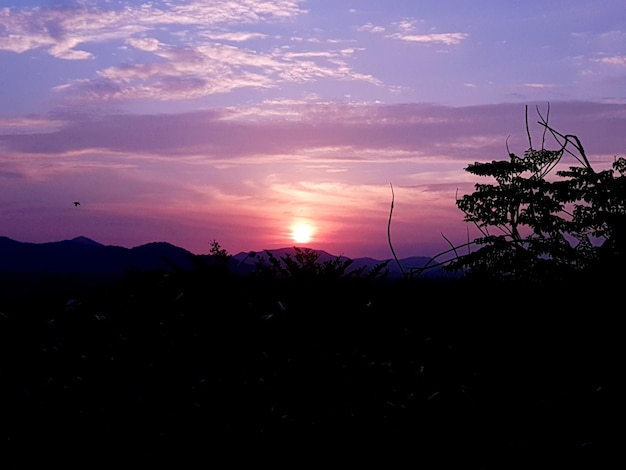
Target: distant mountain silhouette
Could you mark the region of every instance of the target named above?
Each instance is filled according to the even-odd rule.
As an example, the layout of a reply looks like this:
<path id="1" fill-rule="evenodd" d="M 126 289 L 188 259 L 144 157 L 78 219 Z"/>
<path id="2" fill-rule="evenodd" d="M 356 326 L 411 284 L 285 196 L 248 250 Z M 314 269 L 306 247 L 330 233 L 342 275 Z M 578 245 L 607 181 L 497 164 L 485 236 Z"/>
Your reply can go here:
<path id="1" fill-rule="evenodd" d="M 16 241 L 6 237 L 0 237 L 0 272 L 27 273 L 80 273 L 121 274 L 130 269 L 152 270 L 157 269 L 172 269 L 172 263 L 185 270 L 193 266 L 191 259 L 192 255 L 189 251 L 164 242 L 151 243 L 132 248 L 128 248 L 101 244 L 83 236 L 68 240 L 43 243 L 29 243 Z"/>
<path id="2" fill-rule="evenodd" d="M 352 258 L 352 264 L 349 266 L 348 271 L 359 269 L 365 267 L 366 271 L 373 268 L 382 263 L 389 261 L 385 268 L 389 271 L 389 279 L 394 279 L 401 278 L 403 274 L 396 262 L 392 258 L 384 259 L 377 259 L 369 257 L 351 258 L 342 255 L 340 256 L 334 255 L 322 250 L 311 249 L 320 256 L 317 261 L 322 263 L 327 261 L 331 261 L 337 258 L 344 261 Z M 267 261 L 269 257 L 266 253 L 266 251 L 278 259 L 288 255 L 294 257 L 296 253 L 295 247 L 286 247 L 278 249 L 260 251 L 262 252 L 241 252 L 233 256 L 233 260 L 235 260 L 234 269 L 241 271 L 250 271 L 259 261 Z M 432 260 L 430 257 L 414 256 L 405 258 L 399 260 L 405 273 L 409 274 L 412 269 L 418 269 L 423 267 Z M 440 267 L 434 267 L 428 269 L 423 272 L 422 276 L 430 278 L 439 278 L 446 275 Z"/>
<path id="3" fill-rule="evenodd" d="M 89 274 L 120 275 L 129 270 L 157 270 L 190 269 L 194 267 L 194 257 L 212 263 L 213 256 L 207 255 L 196 255 L 187 250 L 165 242 L 154 242 L 130 248 L 102 244 L 83 236 L 56 242 L 36 243 L 20 242 L 0 235 L 0 273 L 75 274 Z M 232 256 L 230 262 L 230 268 L 236 272 L 243 274 L 252 272 L 260 261 L 268 260 L 268 256 L 265 250 L 254 252 L 241 252 Z M 405 271 L 423 266 L 431 260 L 427 257 L 416 256 L 399 260 Z M 370 269 L 387 260 L 364 257 L 354 259 L 349 270 L 365 267 Z M 294 246 L 266 251 L 279 259 L 287 255 L 295 256 L 296 252 Z M 390 278 L 398 278 L 403 274 L 393 259 L 387 265 Z M 318 262 L 332 261 L 336 256 L 322 250 L 312 250 L 319 254 Z M 430 277 L 442 277 L 442 271 L 436 268 L 426 270 L 423 275 Z M 343 260 L 348 260 L 346 256 L 339 256 Z"/>

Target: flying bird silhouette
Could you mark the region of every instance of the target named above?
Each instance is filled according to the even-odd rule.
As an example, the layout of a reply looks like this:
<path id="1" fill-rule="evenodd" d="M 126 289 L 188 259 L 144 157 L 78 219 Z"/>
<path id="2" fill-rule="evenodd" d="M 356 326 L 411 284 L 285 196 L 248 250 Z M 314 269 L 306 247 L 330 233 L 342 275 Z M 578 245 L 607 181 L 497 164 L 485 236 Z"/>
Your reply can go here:
<path id="1" fill-rule="evenodd" d="M 80 202 L 76 201 L 75 201 L 72 203 L 76 206 L 79 206 L 80 204 Z"/>

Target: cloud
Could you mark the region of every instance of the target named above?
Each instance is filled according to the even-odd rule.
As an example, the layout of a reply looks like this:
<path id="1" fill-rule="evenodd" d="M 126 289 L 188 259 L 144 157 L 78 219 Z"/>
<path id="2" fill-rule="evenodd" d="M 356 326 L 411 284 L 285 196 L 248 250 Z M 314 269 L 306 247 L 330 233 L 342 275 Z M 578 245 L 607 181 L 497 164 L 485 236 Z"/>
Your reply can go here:
<path id="1" fill-rule="evenodd" d="M 183 4 L 138 4 L 117 10 L 92 6 L 64 9 L 3 9 L 0 14 L 0 49 L 21 53 L 40 48 L 55 58 L 65 60 L 100 59 L 91 46 L 102 43 L 120 44 L 120 63 L 97 70 L 96 76 L 76 78 L 53 88 L 69 104 L 117 102 L 135 100 L 187 100 L 231 92 L 243 88 L 265 89 L 278 87 L 284 83 L 299 83 L 323 79 L 364 82 L 376 86 L 383 86 L 375 76 L 354 71 L 347 61 L 360 49 L 338 45 L 336 50 L 292 50 L 294 42 L 288 38 L 283 48 L 269 42 L 263 47 L 268 35 L 254 32 L 225 32 L 223 26 L 289 21 L 307 12 L 299 7 L 300 1 L 282 0 L 254 0 L 236 1 L 223 0 L 214 2 L 194 1 Z M 239 44 L 255 41 L 257 48 L 243 48 Z M 176 26 L 170 33 L 165 33 L 162 26 Z M 139 57 L 135 52 L 147 53 Z"/>
<path id="2" fill-rule="evenodd" d="M 223 40 L 233 42 L 244 42 L 252 40 L 265 39 L 269 36 L 262 33 L 238 31 L 240 32 L 208 32 L 200 33 L 199 36 L 208 38 L 212 40 Z"/>
<path id="3" fill-rule="evenodd" d="M 357 162 L 402 162 L 436 160 L 466 163 L 499 158 L 506 154 L 505 146 L 508 138 L 512 151 L 522 153 L 527 147 L 523 106 L 515 104 L 463 107 L 459 108 L 421 104 L 377 106 L 298 101 L 275 101 L 255 106 L 177 114 L 149 115 L 116 114 L 95 116 L 58 116 L 51 122 L 33 117 L 29 122 L 0 125 L 0 147 L 6 154 L 62 158 L 104 153 L 126 161 L 148 158 L 191 163 L 210 162 L 217 164 L 299 162 L 310 165 Z M 626 105 L 565 102 L 551 104 L 550 120 L 558 130 L 579 135 L 590 154 L 616 154 L 626 148 L 626 138 L 621 130 L 626 124 Z M 529 104 L 530 123 L 537 121 L 534 104 Z M 546 103 L 537 103 L 538 108 L 544 111 Z"/>
<path id="4" fill-rule="evenodd" d="M 155 4 L 149 3 L 127 5 L 118 10 L 104 8 L 97 4 L 76 8 L 55 9 L 25 8 L 5 8 L 0 11 L 0 49 L 19 53 L 38 48 L 45 48 L 49 54 L 57 58 L 74 59 L 91 58 L 91 53 L 74 49 L 77 45 L 115 40 L 125 40 L 135 34 L 157 31 L 162 27 L 170 25 L 195 27 L 203 30 L 221 25 L 233 23 L 244 24 L 288 20 L 307 12 L 299 8 L 299 1 L 281 0 L 244 0 L 240 1 L 222 0 L 207 2 L 196 0 L 183 5 L 165 4 L 165 8 L 159 8 Z M 230 40 L 241 40 L 258 36 L 255 35 L 243 36 L 239 34 L 229 36 Z"/>
<path id="5" fill-rule="evenodd" d="M 438 43 L 448 45 L 456 45 L 460 43 L 468 37 L 468 34 L 464 33 L 442 33 L 420 34 L 410 34 L 396 33 L 385 36 L 391 39 L 395 39 L 407 42 L 426 43 Z"/>
<path id="6" fill-rule="evenodd" d="M 274 88 L 285 82 L 297 83 L 326 78 L 335 80 L 360 81 L 380 86 L 381 82 L 373 76 L 356 72 L 343 60 L 355 50 L 293 52 L 276 50 L 266 54 L 222 44 L 206 44 L 184 47 L 165 44 L 153 38 L 126 40 L 127 44 L 138 49 L 151 52 L 163 60 L 133 64 L 129 63 L 110 67 L 99 71 L 97 78 L 77 80 L 54 88 L 68 98 L 83 101 L 112 101 L 151 99 L 160 101 L 192 99 L 220 93 L 227 93 L 240 88 Z"/>
<path id="7" fill-rule="evenodd" d="M 92 58 L 92 54 L 87 51 L 75 49 L 78 45 L 82 44 L 107 41 L 115 39 L 122 39 L 130 35 L 147 30 L 146 19 L 141 20 L 137 23 L 131 20 L 130 11 L 126 10 L 119 12 L 112 10 L 105 11 L 93 8 L 47 9 L 14 9 L 6 8 L 0 11 L 0 29 L 3 33 L 0 37 L 0 50 L 5 50 L 20 53 L 35 49 L 43 48 L 53 57 L 72 60 Z"/>
<path id="8" fill-rule="evenodd" d="M 539 89 L 543 89 L 552 88 L 554 85 L 542 83 L 526 83 L 522 85 L 527 88 Z"/>
<path id="9" fill-rule="evenodd" d="M 7 134 L 25 134 L 53 132 L 63 128 L 64 122 L 58 119 L 41 116 L 23 116 L 19 117 L 0 117 L 0 135 Z"/>
<path id="10" fill-rule="evenodd" d="M 611 56 L 609 57 L 604 57 L 596 59 L 593 59 L 594 62 L 597 62 L 605 64 L 613 65 L 622 66 L 626 65 L 626 56 Z"/>
<path id="11" fill-rule="evenodd" d="M 158 39 L 150 37 L 143 37 L 141 38 L 128 38 L 125 42 L 129 45 L 139 50 L 154 52 L 158 51 L 160 46 L 160 42 Z"/>
<path id="12" fill-rule="evenodd" d="M 363 25 L 356 28 L 357 31 L 364 32 L 376 33 L 380 33 L 385 32 L 386 28 L 382 26 L 378 26 L 371 23 L 367 23 Z"/>
<path id="13" fill-rule="evenodd" d="M 449 33 L 439 33 L 415 34 L 419 21 L 408 18 L 397 22 L 392 25 L 399 31 L 395 33 L 388 34 L 384 37 L 407 42 L 453 45 L 459 44 L 469 36 L 468 34 L 459 32 Z M 370 22 L 355 28 L 358 32 L 381 33 L 385 32 L 387 28 L 383 26 L 375 25 Z"/>

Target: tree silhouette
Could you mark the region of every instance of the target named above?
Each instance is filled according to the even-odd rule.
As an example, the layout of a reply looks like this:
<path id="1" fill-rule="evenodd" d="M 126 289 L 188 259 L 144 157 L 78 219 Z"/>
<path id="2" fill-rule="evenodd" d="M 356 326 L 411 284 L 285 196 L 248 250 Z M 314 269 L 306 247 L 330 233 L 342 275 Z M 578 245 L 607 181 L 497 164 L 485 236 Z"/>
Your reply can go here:
<path id="1" fill-rule="evenodd" d="M 465 214 L 464 220 L 476 225 L 482 236 L 438 255 L 454 252 L 456 256 L 445 263 L 445 270 L 461 272 L 466 276 L 475 278 L 527 280 L 563 280 L 599 268 L 604 269 L 624 260 L 626 249 L 626 159 L 616 157 L 610 169 L 594 171 L 577 136 L 560 133 L 549 125 L 549 107 L 545 117 L 537 107 L 538 123 L 543 129 L 541 148 L 534 149 L 528 124 L 528 111 L 526 107 L 526 127 L 530 146 L 521 157 L 509 151 L 507 160 L 470 164 L 464 169 L 473 175 L 492 178 L 496 183 L 475 183 L 475 191 L 456 200 L 456 204 Z M 566 170 L 554 171 L 564 156 L 572 157 L 577 163 Z M 546 149 L 546 137 L 552 137 L 557 146 L 554 150 Z M 467 254 L 457 255 L 462 248 L 468 249 Z"/>
<path id="2" fill-rule="evenodd" d="M 321 253 L 312 249 L 294 247 L 294 254 L 287 253 L 283 256 L 277 257 L 268 250 L 264 250 L 268 260 L 259 259 L 256 266 L 258 275 L 279 279 L 310 280 L 314 279 L 319 280 L 336 281 L 342 279 L 358 278 L 367 280 L 386 277 L 388 273 L 386 267 L 389 261 L 379 263 L 367 272 L 367 266 L 349 270 L 354 260 L 337 256 L 325 261 L 319 261 Z"/>

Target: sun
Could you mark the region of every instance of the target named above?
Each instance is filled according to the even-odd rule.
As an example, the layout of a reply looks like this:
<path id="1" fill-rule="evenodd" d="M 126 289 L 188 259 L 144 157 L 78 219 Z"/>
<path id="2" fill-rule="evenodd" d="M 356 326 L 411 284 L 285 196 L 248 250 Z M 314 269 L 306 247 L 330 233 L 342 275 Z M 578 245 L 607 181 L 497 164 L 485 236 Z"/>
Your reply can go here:
<path id="1" fill-rule="evenodd" d="M 307 243 L 311 241 L 313 233 L 313 230 L 311 226 L 306 224 L 298 224 L 293 227 L 291 234 L 292 239 L 297 243 Z"/>

